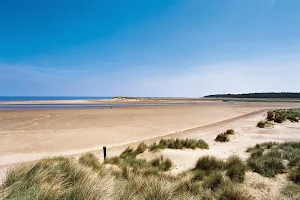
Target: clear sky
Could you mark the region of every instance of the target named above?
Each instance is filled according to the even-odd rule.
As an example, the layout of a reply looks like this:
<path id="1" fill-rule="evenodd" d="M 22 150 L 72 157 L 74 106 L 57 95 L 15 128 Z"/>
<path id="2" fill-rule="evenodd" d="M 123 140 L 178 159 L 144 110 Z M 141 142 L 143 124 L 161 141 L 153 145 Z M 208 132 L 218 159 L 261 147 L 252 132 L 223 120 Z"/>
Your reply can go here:
<path id="1" fill-rule="evenodd" d="M 300 92 L 300 0 L 125 0 L 43 0 L 10 0 L 0 2 L 0 96 L 14 95 L 65 96 L 174 96 L 199 97 L 207 94 L 222 93 L 270 92 L 279 92 L 283 91 Z"/>

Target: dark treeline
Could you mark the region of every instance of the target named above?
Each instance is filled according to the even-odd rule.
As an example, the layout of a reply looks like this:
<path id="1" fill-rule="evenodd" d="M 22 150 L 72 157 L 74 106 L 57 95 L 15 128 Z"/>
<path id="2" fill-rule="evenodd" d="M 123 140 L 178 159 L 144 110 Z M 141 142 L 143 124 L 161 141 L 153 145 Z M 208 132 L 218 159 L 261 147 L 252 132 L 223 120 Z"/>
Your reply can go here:
<path id="1" fill-rule="evenodd" d="M 300 99 L 300 93 L 283 92 L 281 93 L 257 93 L 239 94 L 224 94 L 208 95 L 204 97 L 206 98 L 279 98 Z"/>

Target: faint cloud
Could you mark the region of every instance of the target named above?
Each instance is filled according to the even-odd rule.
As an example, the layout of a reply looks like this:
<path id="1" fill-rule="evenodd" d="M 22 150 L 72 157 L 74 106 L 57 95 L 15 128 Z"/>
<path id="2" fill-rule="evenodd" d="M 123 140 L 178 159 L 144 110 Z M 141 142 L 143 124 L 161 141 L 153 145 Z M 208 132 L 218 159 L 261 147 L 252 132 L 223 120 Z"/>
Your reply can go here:
<path id="1" fill-rule="evenodd" d="M 218 93 L 236 93 L 259 92 L 276 92 L 289 91 L 287 92 L 299 91 L 300 79 L 299 80 L 300 68 L 300 53 L 294 51 L 293 53 L 268 56 L 264 56 L 260 58 L 253 58 L 245 60 L 235 60 L 221 63 L 201 64 L 185 67 L 186 71 L 174 74 L 164 74 L 163 79 L 161 74 L 149 74 L 146 76 L 122 76 L 118 74 L 103 75 L 101 72 L 93 71 L 63 70 L 56 68 L 45 68 L 27 65 L 16 65 L 0 63 L 0 90 L 2 95 L 8 94 L 21 95 L 45 95 L 114 96 L 167 96 L 196 97 Z"/>
<path id="2" fill-rule="evenodd" d="M 202 96 L 210 94 L 223 93 L 237 93 L 260 92 L 278 92 L 289 91 L 287 92 L 299 91 L 298 85 L 300 84 L 300 79 L 298 78 L 300 71 L 300 59 L 297 53 L 281 56 L 273 56 L 269 58 L 265 58 L 231 62 L 217 63 L 188 68 L 188 72 L 173 76 L 165 77 L 164 79 L 152 77 L 145 78 L 132 86 L 135 95 L 139 96 L 178 96 L 193 97 Z"/>
<path id="3" fill-rule="evenodd" d="M 56 68 L 42 67 L 32 66 L 34 65 L 16 64 L 4 63 L 0 61 L 0 68 L 1 72 L 2 70 L 16 74 L 26 75 L 41 76 L 61 75 L 72 74 L 78 74 L 83 72 L 84 71 L 74 70 L 68 70 Z"/>
<path id="4" fill-rule="evenodd" d="M 198 68 L 190 68 L 190 70 L 202 73 L 207 74 L 213 75 L 211 74 L 214 74 L 206 70 Z"/>

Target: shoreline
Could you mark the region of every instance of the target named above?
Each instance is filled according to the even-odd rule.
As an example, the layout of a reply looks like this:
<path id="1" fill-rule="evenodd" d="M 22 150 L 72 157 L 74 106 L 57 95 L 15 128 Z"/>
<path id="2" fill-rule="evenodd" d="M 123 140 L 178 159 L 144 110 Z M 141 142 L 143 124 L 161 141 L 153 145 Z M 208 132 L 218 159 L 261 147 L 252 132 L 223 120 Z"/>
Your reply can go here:
<path id="1" fill-rule="evenodd" d="M 147 97 L 149 98 L 144 97 L 138 98 L 140 97 L 132 98 L 117 98 L 111 97 L 113 98 L 96 99 L 98 98 L 84 99 L 78 99 L 66 100 L 68 99 L 60 100 L 46 100 L 48 99 L 40 100 L 15 100 L 0 101 L 0 106 L 3 105 L 101 105 L 106 104 L 110 105 L 119 104 L 161 104 L 168 103 L 166 104 L 187 103 L 198 103 L 209 102 L 216 103 L 214 102 L 227 103 L 285 103 L 300 103 L 300 99 L 275 99 L 243 98 L 209 98 L 205 97 L 201 98 L 167 98 L 169 97 L 163 98 L 155 98 Z"/>
<path id="2" fill-rule="evenodd" d="M 78 100 L 39 100 L 19 101 L 0 101 L 0 105 L 25 105 L 46 104 L 50 104 L 48 105 L 57 104 L 147 104 L 151 103 L 155 104 L 155 103 L 159 104 L 163 102 L 173 103 L 196 102 L 215 102 L 219 100 L 211 100 L 199 98 L 200 99 L 192 98 L 176 98 L 172 99 L 168 98 L 159 98 L 155 99 L 149 98 L 150 99 L 145 98 L 137 99 L 115 99 L 111 98 L 113 99 L 98 99 Z"/>

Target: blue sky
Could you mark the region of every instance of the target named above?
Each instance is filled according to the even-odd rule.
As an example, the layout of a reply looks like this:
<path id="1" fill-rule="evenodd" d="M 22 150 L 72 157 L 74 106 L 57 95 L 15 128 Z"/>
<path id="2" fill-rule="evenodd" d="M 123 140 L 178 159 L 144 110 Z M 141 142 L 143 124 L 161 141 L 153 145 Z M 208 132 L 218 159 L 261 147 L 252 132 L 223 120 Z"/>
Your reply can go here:
<path id="1" fill-rule="evenodd" d="M 0 95 L 85 96 L 113 96 L 117 95 L 134 96 L 177 96 L 196 97 L 215 93 L 276 92 L 284 91 L 299 92 L 300 76 L 300 1 L 296 0 L 157 0 L 105 0 L 89 0 L 85 1 L 73 0 L 53 0 L 49 1 L 29 0 L 12 0 L 8 1 L 0 1 Z"/>

